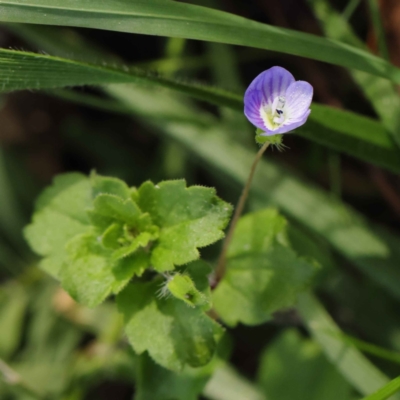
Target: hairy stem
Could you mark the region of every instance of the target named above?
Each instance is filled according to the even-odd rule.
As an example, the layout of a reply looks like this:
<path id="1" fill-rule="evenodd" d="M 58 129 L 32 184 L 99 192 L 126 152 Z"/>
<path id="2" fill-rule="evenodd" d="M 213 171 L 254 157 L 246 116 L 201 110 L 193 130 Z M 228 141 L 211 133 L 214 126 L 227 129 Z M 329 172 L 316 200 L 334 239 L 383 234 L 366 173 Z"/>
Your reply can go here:
<path id="1" fill-rule="evenodd" d="M 235 212 L 233 217 L 227 234 L 225 239 L 215 272 L 215 277 L 217 283 L 222 279 L 225 273 L 226 269 L 226 255 L 236 227 L 238 221 L 243 211 L 250 189 L 251 184 L 254 176 L 255 171 L 259 161 L 266 150 L 270 144 L 270 142 L 266 142 L 260 149 L 256 155 L 251 168 L 250 173 L 236 207 Z"/>

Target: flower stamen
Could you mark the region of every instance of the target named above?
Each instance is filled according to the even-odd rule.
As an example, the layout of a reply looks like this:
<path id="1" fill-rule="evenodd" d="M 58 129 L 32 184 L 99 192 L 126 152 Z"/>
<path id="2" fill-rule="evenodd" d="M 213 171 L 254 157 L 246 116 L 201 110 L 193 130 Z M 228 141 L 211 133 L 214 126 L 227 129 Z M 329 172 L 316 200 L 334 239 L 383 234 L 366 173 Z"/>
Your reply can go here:
<path id="1" fill-rule="evenodd" d="M 286 99 L 282 96 L 277 96 L 274 100 L 272 107 L 272 114 L 276 116 L 273 117 L 273 122 L 276 124 L 281 125 L 284 121 L 285 120 L 284 115 L 284 108 L 286 103 Z"/>
<path id="2" fill-rule="evenodd" d="M 271 105 L 264 104 L 261 108 L 260 113 L 266 126 L 272 131 L 277 129 L 282 126 L 282 124 L 286 121 L 287 117 L 285 109 L 286 100 L 284 96 L 277 96 Z"/>

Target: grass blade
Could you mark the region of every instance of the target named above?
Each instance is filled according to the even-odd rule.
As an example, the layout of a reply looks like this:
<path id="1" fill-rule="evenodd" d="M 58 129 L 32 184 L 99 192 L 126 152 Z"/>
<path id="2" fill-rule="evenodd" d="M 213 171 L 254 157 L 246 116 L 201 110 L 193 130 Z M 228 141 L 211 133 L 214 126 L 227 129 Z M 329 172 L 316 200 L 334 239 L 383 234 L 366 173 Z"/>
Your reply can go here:
<path id="1" fill-rule="evenodd" d="M 346 7 L 342 13 L 342 15 L 345 20 L 349 20 L 361 2 L 361 0 L 349 0 L 347 5 Z"/>
<path id="2" fill-rule="evenodd" d="M 396 143 L 400 148 L 400 115 L 398 111 L 400 108 L 400 97 L 395 87 L 387 80 L 358 71 L 350 71 L 353 78 L 372 105 L 382 122 Z M 330 4 L 329 0 L 307 0 L 319 20 L 322 27 L 326 35 L 330 38 L 343 41 L 345 43 L 350 44 L 361 49 L 368 50 L 366 46 L 357 36 L 353 31 L 351 26 L 348 23 Z M 377 0 L 369 0 L 374 2 Z"/>
<path id="3" fill-rule="evenodd" d="M 253 385 L 240 375 L 229 365 L 221 363 L 221 366 L 216 370 L 203 391 L 203 395 L 212 400 L 267 400 L 265 396 Z"/>
<path id="4" fill-rule="evenodd" d="M 394 394 L 400 391 L 400 377 L 397 377 L 390 382 L 375 393 L 369 396 L 363 398 L 362 400 L 383 400 L 387 399 Z"/>
<path id="5" fill-rule="evenodd" d="M 367 52 L 339 42 L 326 39 L 313 35 L 263 24 L 224 12 L 203 7 L 173 1 L 157 0 L 147 1 L 139 0 L 127 2 L 108 0 L 83 0 L 78 2 L 74 0 L 0 0 L 0 21 L 50 25 L 71 26 L 135 33 L 192 39 L 246 46 L 281 52 L 314 59 L 353 69 L 358 69 L 400 83 L 400 70 L 384 60 Z"/>
<path id="6" fill-rule="evenodd" d="M 389 379 L 355 348 L 345 343 L 338 337 L 341 333 L 340 329 L 335 323 L 320 303 L 312 294 L 307 293 L 300 296 L 298 306 L 299 311 L 308 329 L 313 337 L 321 346 L 326 356 L 337 368 L 349 383 L 363 395 L 369 395 L 388 383 Z M 393 400 L 400 398 L 398 395 Z"/>
<path id="7" fill-rule="evenodd" d="M 48 89 L 69 86 L 94 84 L 101 85 L 112 83 L 137 83 L 149 85 L 153 87 L 165 87 L 175 91 L 216 105 L 230 108 L 241 113 L 243 109 L 243 103 L 242 96 L 234 93 L 194 83 L 188 83 L 147 73 L 135 68 L 125 70 L 121 67 L 98 65 L 39 54 L 0 49 L 0 90 L 7 91 L 26 89 Z M 299 135 L 334 149 L 386 168 L 394 172 L 400 172 L 400 158 L 397 150 L 386 132 L 380 124 L 371 119 L 354 114 L 315 104 L 309 122 L 297 131 Z M 9 73 L 11 67 L 13 72 Z M 336 123 L 340 120 L 341 124 Z"/>
<path id="8" fill-rule="evenodd" d="M 385 37 L 385 33 L 381 18 L 380 10 L 378 0 L 368 0 L 369 10 L 370 8 L 370 13 L 374 29 L 377 40 L 379 52 L 381 56 L 387 60 L 390 59 Z"/>
<path id="9" fill-rule="evenodd" d="M 364 352 L 382 359 L 399 364 L 400 364 L 400 353 L 388 350 L 379 346 L 372 344 L 351 336 L 342 333 L 341 338 L 344 342 L 354 346 L 355 347 Z"/>

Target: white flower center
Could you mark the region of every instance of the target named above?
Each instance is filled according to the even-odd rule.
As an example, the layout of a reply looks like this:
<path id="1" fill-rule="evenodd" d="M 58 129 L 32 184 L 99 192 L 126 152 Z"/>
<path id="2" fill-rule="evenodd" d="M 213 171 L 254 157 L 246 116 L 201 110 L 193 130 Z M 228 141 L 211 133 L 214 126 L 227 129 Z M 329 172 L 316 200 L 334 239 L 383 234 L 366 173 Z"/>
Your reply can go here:
<path id="1" fill-rule="evenodd" d="M 287 113 L 285 108 L 286 100 L 284 96 L 277 96 L 273 101 L 272 105 L 266 104 L 262 104 L 260 110 L 260 114 L 263 120 L 266 127 L 270 130 L 275 130 L 282 126 L 287 119 Z"/>

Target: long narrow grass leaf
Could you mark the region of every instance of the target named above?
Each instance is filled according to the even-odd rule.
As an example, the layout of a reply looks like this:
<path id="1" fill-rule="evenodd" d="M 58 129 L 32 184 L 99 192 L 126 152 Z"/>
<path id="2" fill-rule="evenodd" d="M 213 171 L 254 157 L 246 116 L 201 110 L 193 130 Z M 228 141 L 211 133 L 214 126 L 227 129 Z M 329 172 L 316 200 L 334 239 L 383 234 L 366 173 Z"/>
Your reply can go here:
<path id="1" fill-rule="evenodd" d="M 299 297 L 298 308 L 300 313 L 308 329 L 313 337 L 321 346 L 325 354 L 328 358 L 337 368 L 349 383 L 363 395 L 369 395 L 388 383 L 390 380 L 353 346 L 344 343 L 338 336 L 341 332 L 340 328 L 335 323 L 319 301 L 312 294 L 306 293 Z M 400 398 L 394 396 L 393 400 Z"/>
<path id="2" fill-rule="evenodd" d="M 400 148 L 400 97 L 396 89 L 391 83 L 384 79 L 360 71 L 352 70 L 351 73 L 353 78 L 370 102 L 386 128 Z M 335 39 L 367 51 L 367 47 L 357 36 L 348 22 L 333 8 L 328 0 L 307 0 L 319 20 L 326 35 L 330 38 Z M 371 3 L 377 0 L 370 0 Z"/>
<path id="3" fill-rule="evenodd" d="M 378 47 L 380 55 L 387 60 L 391 59 L 390 58 L 385 36 L 385 33 L 381 17 L 379 5 L 377 0 L 368 0 L 368 3 L 370 11 L 371 19 L 373 24 L 374 30 L 377 40 Z"/>
<path id="4" fill-rule="evenodd" d="M 373 394 L 369 396 L 363 398 L 362 400 L 385 400 L 387 399 L 394 394 L 400 391 L 400 377 L 398 377 L 389 382 L 389 383 Z"/>
<path id="5" fill-rule="evenodd" d="M 223 106 L 241 112 L 243 108 L 242 96 L 237 94 L 216 88 L 198 84 L 185 82 L 147 73 L 135 68 L 124 70 L 123 67 L 98 65 L 39 54 L 0 49 L 0 91 L 8 91 L 24 89 L 47 89 L 81 85 L 103 85 L 111 83 L 137 83 L 165 87 L 178 92 L 219 106 Z M 313 109 L 309 123 L 297 131 L 300 135 L 316 142 L 387 168 L 395 172 L 400 172 L 400 159 L 397 150 L 386 132 L 380 124 L 371 119 L 335 109 L 314 104 Z M 13 72 L 9 74 L 11 68 Z"/>
<path id="6" fill-rule="evenodd" d="M 222 364 L 216 370 L 203 391 L 203 395 L 212 400 L 268 400 L 258 388 L 253 385 L 231 367 L 227 364 L 220 363 Z"/>
<path id="7" fill-rule="evenodd" d="M 351 336 L 345 334 L 341 334 L 340 337 L 344 342 L 349 344 L 368 354 L 372 355 L 385 360 L 400 364 L 400 352 L 391 351 L 376 345 L 372 344 Z"/>
<path id="8" fill-rule="evenodd" d="M 361 1 L 362 0 L 349 0 L 348 3 L 342 13 L 343 18 L 347 20 L 350 19 L 357 8 L 360 5 Z"/>
<path id="9" fill-rule="evenodd" d="M 179 37 L 246 46 L 281 52 L 327 62 L 349 68 L 358 69 L 400 83 L 400 70 L 384 60 L 366 52 L 342 43 L 313 35 L 263 24 L 231 14 L 208 8 L 174 1 L 156 0 L 137 0 L 133 1 L 97 0 L 0 0 L 0 21 L 36 24 L 82 27 L 115 31 L 174 37 Z"/>

